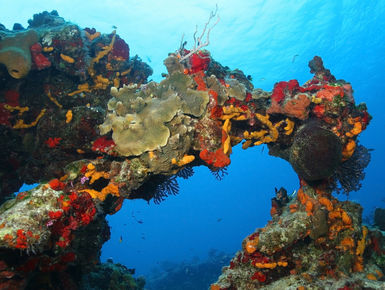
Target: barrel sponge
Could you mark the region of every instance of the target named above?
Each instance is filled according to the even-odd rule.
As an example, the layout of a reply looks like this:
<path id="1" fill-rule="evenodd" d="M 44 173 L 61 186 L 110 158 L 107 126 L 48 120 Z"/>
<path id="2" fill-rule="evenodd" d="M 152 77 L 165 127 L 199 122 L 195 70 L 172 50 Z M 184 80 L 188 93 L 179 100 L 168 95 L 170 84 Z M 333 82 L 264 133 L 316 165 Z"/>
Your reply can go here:
<path id="1" fill-rule="evenodd" d="M 301 178 L 307 181 L 315 181 L 324 179 L 332 176 L 342 160 L 342 147 L 340 139 L 331 131 L 322 127 L 316 122 L 311 121 L 303 127 L 300 131 L 296 133 L 293 144 L 291 148 L 289 161 L 294 169 Z"/>
<path id="2" fill-rule="evenodd" d="M 34 30 L 28 30 L 22 32 L 12 33 L 8 33 L 4 35 L 1 35 L 2 37 L 0 41 L 0 63 L 4 64 L 7 69 L 9 74 L 14 78 L 18 79 L 22 78 L 27 75 L 31 67 L 31 59 L 30 46 L 38 41 L 38 33 Z"/>

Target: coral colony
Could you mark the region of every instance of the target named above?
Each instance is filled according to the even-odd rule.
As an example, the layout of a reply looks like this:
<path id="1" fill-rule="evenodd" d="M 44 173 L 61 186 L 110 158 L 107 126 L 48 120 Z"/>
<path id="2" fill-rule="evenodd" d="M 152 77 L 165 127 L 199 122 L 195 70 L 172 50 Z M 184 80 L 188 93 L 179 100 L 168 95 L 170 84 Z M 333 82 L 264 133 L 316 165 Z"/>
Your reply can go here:
<path id="1" fill-rule="evenodd" d="M 16 24 L 12 31 L 0 26 L 0 116 L 1 147 L 0 270 L 0 289 L 40 289 L 49 284 L 56 289 L 88 289 L 97 285 L 112 289 L 143 289 L 143 281 L 132 277 L 125 267 L 111 263 L 100 264 L 99 258 L 102 244 L 110 238 L 105 216 L 119 211 L 124 199 L 141 198 L 158 202 L 179 191 L 176 176 L 187 178 L 192 175 L 194 166 L 206 165 L 220 178 L 229 164 L 233 146 L 242 143 L 243 149 L 267 143 L 270 154 L 287 160 L 299 176 L 300 184 L 296 195 L 288 197 L 285 188 L 277 189 L 272 202 L 270 222 L 245 238 L 240 249 L 210 290 L 271 288 L 278 289 L 363 289 L 383 289 L 385 265 L 385 238 L 378 229 L 362 225 L 362 206 L 353 202 L 339 200 L 331 195 L 338 186 L 346 192 L 358 189 L 370 157 L 365 147 L 357 144 L 357 137 L 371 120 L 365 104 L 355 104 L 351 85 L 343 80 L 337 80 L 324 66 L 321 58 L 316 56 L 308 63 L 314 78 L 301 85 L 295 80 L 277 82 L 271 93 L 255 88 L 241 70 L 231 70 L 215 61 L 203 46 L 208 44 L 208 27 L 207 42 L 201 44 L 205 31 L 191 50 L 185 49 L 185 43 L 174 53 L 170 53 L 164 62 L 168 72 L 160 83 L 146 81 L 153 70 L 137 56 L 130 56 L 129 47 L 116 33 L 102 34 L 92 28 L 82 28 L 59 17 L 56 11 L 34 15 L 26 30 Z M 38 187 L 9 198 L 24 183 L 39 183 Z M 107 273 L 104 280 L 91 278 L 103 272 Z"/>

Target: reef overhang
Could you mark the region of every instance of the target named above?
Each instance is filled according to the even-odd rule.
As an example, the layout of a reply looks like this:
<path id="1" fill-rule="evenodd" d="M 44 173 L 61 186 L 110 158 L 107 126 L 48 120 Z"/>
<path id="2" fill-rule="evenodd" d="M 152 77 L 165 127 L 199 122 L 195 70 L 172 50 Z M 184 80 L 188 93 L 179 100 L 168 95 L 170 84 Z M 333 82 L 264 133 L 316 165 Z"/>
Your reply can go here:
<path id="1" fill-rule="evenodd" d="M 152 69 L 136 56 L 130 58 L 128 45 L 116 33 L 102 34 L 91 28 L 84 29 L 65 21 L 54 12 L 34 15 L 27 30 L 0 30 L 0 76 L 5 80 L 0 86 L 1 107 L 0 130 L 2 136 L 1 197 L 4 201 L 0 209 L 0 239 L 1 253 L 0 285 L 20 286 L 37 285 L 42 274 L 48 276 L 52 283 L 66 277 L 76 287 L 76 275 L 85 274 L 99 261 L 100 247 L 109 237 L 105 216 L 119 211 L 124 199 L 141 198 L 158 202 L 178 191 L 176 176 L 187 178 L 192 175 L 194 166 L 205 165 L 218 175 L 229 165 L 232 148 L 241 142 L 243 149 L 264 144 L 268 145 L 270 154 L 288 160 L 299 175 L 301 185 L 296 196 L 289 198 L 276 197 L 272 204 L 272 222 L 245 239 L 243 247 L 212 289 L 254 289 L 292 279 L 317 285 L 325 278 L 347 286 L 346 276 L 353 275 L 356 282 L 375 286 L 383 280 L 384 262 L 374 262 L 383 259 L 384 246 L 382 233 L 362 226 L 360 206 L 350 202 L 341 202 L 331 196 L 331 192 L 340 184 L 345 191 L 358 188 L 369 159 L 367 150 L 357 143 L 358 134 L 367 127 L 371 118 L 364 104 L 355 104 L 352 87 L 348 82 L 336 79 L 323 65 L 321 58 L 316 57 L 308 63 L 314 77 L 301 86 L 296 80 L 278 82 L 270 93 L 254 88 L 249 78 L 241 70 L 231 70 L 215 61 L 207 50 L 186 50 L 183 46 L 164 60 L 168 73 L 160 83 L 147 81 Z M 40 183 L 36 188 L 18 194 L 15 199 L 4 200 L 23 183 Z M 15 63 L 19 63 L 21 49 L 26 62 L 15 73 Z M 310 246 L 314 251 L 308 253 L 306 262 L 300 259 Z M 94 240 L 93 246 L 85 249 L 84 242 Z M 15 51 L 14 57 L 9 57 L 9 51 Z M 315 260 L 316 253 L 324 257 Z M 23 39 L 28 36 L 28 46 Z"/>

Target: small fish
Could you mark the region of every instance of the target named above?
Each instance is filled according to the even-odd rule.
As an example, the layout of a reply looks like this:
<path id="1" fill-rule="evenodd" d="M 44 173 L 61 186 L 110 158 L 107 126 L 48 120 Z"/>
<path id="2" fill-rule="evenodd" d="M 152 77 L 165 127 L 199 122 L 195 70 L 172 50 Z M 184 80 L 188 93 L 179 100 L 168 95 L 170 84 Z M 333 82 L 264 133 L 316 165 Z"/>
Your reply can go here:
<path id="1" fill-rule="evenodd" d="M 137 223 L 142 224 L 143 224 L 143 221 L 136 218 L 134 214 L 134 212 L 133 210 L 131 215 L 132 217 Z"/>
<path id="2" fill-rule="evenodd" d="M 123 239 L 121 235 L 119 241 L 121 244 Z"/>
<path id="3" fill-rule="evenodd" d="M 218 218 L 217 221 L 217 222 L 221 222 L 222 220 L 222 218 Z"/>
<path id="4" fill-rule="evenodd" d="M 146 56 L 148 57 L 146 57 L 147 61 L 151 63 L 152 62 L 150 58 L 151 57 Z"/>
<path id="5" fill-rule="evenodd" d="M 300 55 L 299 54 L 295 54 L 292 59 L 292 63 L 294 63 L 296 57 Z"/>
<path id="6" fill-rule="evenodd" d="M 112 26 L 113 29 L 117 29 L 117 26 L 113 25 Z"/>

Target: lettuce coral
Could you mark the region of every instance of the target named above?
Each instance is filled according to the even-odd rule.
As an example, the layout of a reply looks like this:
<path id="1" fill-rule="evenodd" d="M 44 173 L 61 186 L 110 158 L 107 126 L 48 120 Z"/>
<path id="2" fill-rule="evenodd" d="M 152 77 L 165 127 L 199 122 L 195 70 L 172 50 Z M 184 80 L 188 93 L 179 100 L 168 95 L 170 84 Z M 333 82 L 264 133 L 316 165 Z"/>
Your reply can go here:
<path id="1" fill-rule="evenodd" d="M 34 30 L 28 30 L 23 32 L 19 32 L 15 34 L 6 34 L 0 41 L 0 63 L 5 65 L 10 75 L 14 78 L 18 79 L 22 78 L 26 76 L 30 70 L 32 61 L 31 58 L 30 46 L 31 46 L 38 41 L 38 33 Z"/>
<path id="2" fill-rule="evenodd" d="M 123 98 L 128 97 L 133 93 L 127 86 L 117 91 L 112 90 L 112 94 L 116 96 L 118 100 L 114 99 L 110 100 L 109 105 L 112 112 L 108 114 L 105 123 L 100 126 L 101 134 L 105 134 L 112 130 L 113 132 L 112 137 L 116 145 L 116 150 L 122 155 L 126 156 L 135 155 L 139 155 L 144 152 L 153 150 L 166 145 L 170 134 L 169 130 L 164 124 L 170 121 L 176 114 L 179 108 L 180 104 L 176 95 L 171 95 L 167 98 L 162 99 L 149 97 L 145 100 L 139 97 L 131 101 Z M 124 106 L 131 106 L 131 110 L 125 110 Z"/>
<path id="3" fill-rule="evenodd" d="M 176 115 L 180 111 L 186 114 L 198 117 L 203 114 L 208 103 L 209 99 L 207 92 L 193 90 L 194 81 L 190 76 L 179 73 L 175 73 L 167 79 L 158 84 L 154 83 L 148 84 L 139 89 L 135 86 L 125 86 L 120 89 L 112 88 L 111 93 L 113 97 L 108 104 L 108 113 L 104 123 L 99 127 L 102 135 L 106 134 L 112 130 L 112 138 L 116 145 L 116 149 L 118 153 L 125 156 L 140 155 L 145 152 L 155 150 L 166 145 L 170 136 L 170 131 L 166 124 L 172 120 Z"/>

